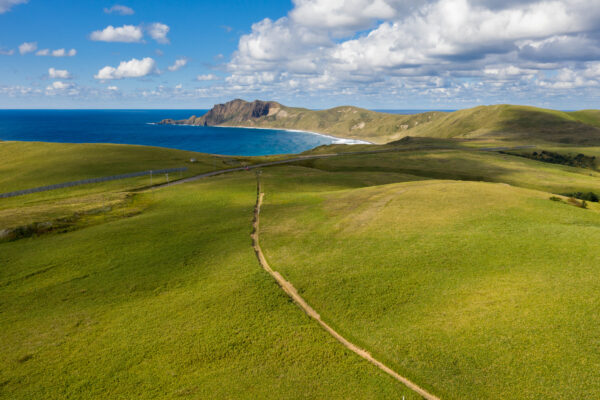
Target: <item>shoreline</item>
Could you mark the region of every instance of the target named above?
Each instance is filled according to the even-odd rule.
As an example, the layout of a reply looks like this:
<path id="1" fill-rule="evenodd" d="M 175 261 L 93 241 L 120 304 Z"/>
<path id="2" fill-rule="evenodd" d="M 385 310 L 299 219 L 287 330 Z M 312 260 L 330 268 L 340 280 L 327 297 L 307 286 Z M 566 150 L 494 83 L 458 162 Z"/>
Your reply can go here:
<path id="1" fill-rule="evenodd" d="M 228 126 L 222 125 L 220 126 L 212 126 L 210 127 L 225 128 L 231 128 L 254 129 L 279 130 L 281 131 L 296 132 L 305 133 L 325 137 L 335 140 L 333 144 L 347 144 L 351 145 L 360 144 L 375 144 L 364 140 L 347 138 L 312 131 L 308 131 L 296 129 L 275 128 L 257 127 L 235 126 Z"/>
<path id="2" fill-rule="evenodd" d="M 346 144 L 350 145 L 363 144 L 368 144 L 372 145 L 376 143 L 363 140 L 357 139 L 346 138 L 327 134 L 310 131 L 295 129 L 280 128 L 262 127 L 234 126 L 226 125 L 209 125 L 209 127 L 213 128 L 229 128 L 252 129 L 275 130 L 291 132 L 304 133 L 325 137 L 334 140 L 333 144 Z M 205 127 L 201 125 L 183 124 L 166 124 L 172 126 Z M 156 125 L 160 125 L 157 123 L 152 122 L 147 124 Z"/>

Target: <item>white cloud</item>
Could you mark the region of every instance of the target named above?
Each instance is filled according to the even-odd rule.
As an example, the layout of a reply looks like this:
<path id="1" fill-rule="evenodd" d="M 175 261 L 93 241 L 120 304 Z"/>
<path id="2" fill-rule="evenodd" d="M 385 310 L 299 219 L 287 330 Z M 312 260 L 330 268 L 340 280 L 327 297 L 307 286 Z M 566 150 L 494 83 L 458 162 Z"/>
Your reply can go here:
<path id="1" fill-rule="evenodd" d="M 173 65 L 169 66 L 168 69 L 170 71 L 176 71 L 180 69 L 186 65 L 187 63 L 187 59 L 183 58 L 180 58 L 175 61 Z"/>
<path id="2" fill-rule="evenodd" d="M 408 2 L 393 0 L 340 0 L 336 1 L 324 0 L 295 0 L 295 7 L 290 13 L 290 18 L 295 22 L 303 25 L 320 29 L 330 29 L 343 31 L 369 28 L 377 20 L 384 20 L 393 18 L 399 13 L 401 6 Z"/>
<path id="3" fill-rule="evenodd" d="M 158 23 L 153 23 L 146 29 L 148 33 L 153 39 L 159 43 L 166 44 L 170 43 L 167 37 L 168 32 L 170 31 L 170 27 L 164 24 L 156 22 Z"/>
<path id="4" fill-rule="evenodd" d="M 76 50 L 74 49 L 69 50 L 69 52 L 66 52 L 64 48 L 60 48 L 62 49 L 59 49 L 52 51 L 52 56 L 55 57 L 74 56 L 76 55 Z"/>
<path id="5" fill-rule="evenodd" d="M 28 0 L 0 0 L 0 14 L 2 14 L 8 11 L 14 6 L 20 4 L 27 3 Z"/>
<path id="6" fill-rule="evenodd" d="M 252 25 L 251 32 L 240 38 L 237 50 L 226 67 L 230 74 L 226 80 L 230 87 L 248 92 L 295 93 L 362 93 L 366 96 L 380 91 L 397 96 L 429 95 L 434 98 L 440 94 L 458 96 L 488 91 L 499 94 L 517 92 L 524 93 L 545 80 L 544 71 L 558 71 L 565 67 L 583 75 L 581 62 L 600 59 L 600 7 L 591 7 L 588 0 L 293 0 L 294 7 L 288 15 L 274 21 L 267 18 Z"/>
<path id="7" fill-rule="evenodd" d="M 1 49 L 0 50 L 0 55 L 3 55 L 10 56 L 14 54 L 14 50 L 12 49 L 7 50 Z"/>
<path id="8" fill-rule="evenodd" d="M 109 24 L 105 29 L 92 32 L 89 39 L 96 41 L 115 42 L 133 43 L 142 41 L 143 35 L 141 28 L 133 25 L 124 25 L 120 27 L 115 27 Z"/>
<path id="9" fill-rule="evenodd" d="M 542 79 L 538 81 L 538 85 L 545 88 L 560 90 L 600 87 L 600 62 L 589 62 L 584 64 L 584 68 L 580 70 L 576 70 L 572 68 L 561 68 L 556 75 L 550 78 Z"/>
<path id="10" fill-rule="evenodd" d="M 50 91 L 55 90 L 65 90 L 70 88 L 73 87 L 73 84 L 67 83 L 65 83 L 61 81 L 56 81 L 51 84 L 52 85 L 47 86 L 46 90 Z"/>
<path id="11" fill-rule="evenodd" d="M 36 56 L 43 56 L 64 57 L 72 57 L 76 55 L 77 51 L 74 49 L 69 50 L 68 52 L 63 48 L 54 50 L 46 49 L 40 49 L 40 50 L 36 52 Z"/>
<path id="12" fill-rule="evenodd" d="M 197 81 L 212 81 L 220 79 L 215 75 L 213 74 L 205 74 L 203 75 L 198 75 L 196 78 Z"/>
<path id="13" fill-rule="evenodd" d="M 133 15 L 135 11 L 131 8 L 123 5 L 113 5 L 112 7 L 108 8 L 104 8 L 104 13 L 109 14 L 115 13 L 121 15 Z"/>
<path id="14" fill-rule="evenodd" d="M 58 70 L 54 68 L 49 68 L 48 72 L 48 76 L 52 79 L 70 79 L 71 77 L 70 73 L 66 70 Z"/>
<path id="15" fill-rule="evenodd" d="M 54 81 L 52 84 L 47 86 L 45 92 L 46 96 L 53 96 L 58 95 L 65 96 L 76 96 L 81 95 L 82 91 L 79 87 L 72 83 L 68 83 L 60 81 Z"/>
<path id="16" fill-rule="evenodd" d="M 98 72 L 93 78 L 101 80 L 109 80 L 127 78 L 134 78 L 143 77 L 157 72 L 155 62 L 151 57 L 147 57 L 140 60 L 133 58 L 130 60 L 121 62 L 117 68 L 106 66 L 98 71 Z"/>
<path id="17" fill-rule="evenodd" d="M 19 50 L 19 53 L 22 55 L 33 52 L 37 49 L 37 42 L 25 42 L 18 46 Z"/>
<path id="18" fill-rule="evenodd" d="M 112 91 L 117 91 L 120 89 L 116 86 L 109 86 L 108 85 L 107 90 Z"/>

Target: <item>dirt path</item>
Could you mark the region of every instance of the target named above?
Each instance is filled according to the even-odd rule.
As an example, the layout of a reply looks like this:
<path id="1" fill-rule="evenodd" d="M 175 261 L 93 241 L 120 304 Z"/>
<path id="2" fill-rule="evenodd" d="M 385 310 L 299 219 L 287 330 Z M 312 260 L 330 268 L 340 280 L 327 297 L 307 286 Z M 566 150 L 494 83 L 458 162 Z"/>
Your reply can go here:
<path id="1" fill-rule="evenodd" d="M 260 217 L 260 212 L 263 201 L 264 195 L 261 189 L 260 179 L 257 182 L 257 199 L 254 211 L 253 230 L 251 235 L 253 248 L 262 267 L 276 280 L 279 285 L 307 315 L 314 319 L 332 336 L 350 350 L 371 363 L 427 400 L 440 400 L 439 398 L 431 394 L 411 381 L 396 372 L 380 361 L 376 359 L 368 352 L 350 342 L 321 319 L 320 315 L 301 297 L 291 283 L 284 279 L 282 275 L 270 267 L 262 251 L 259 241 Z"/>

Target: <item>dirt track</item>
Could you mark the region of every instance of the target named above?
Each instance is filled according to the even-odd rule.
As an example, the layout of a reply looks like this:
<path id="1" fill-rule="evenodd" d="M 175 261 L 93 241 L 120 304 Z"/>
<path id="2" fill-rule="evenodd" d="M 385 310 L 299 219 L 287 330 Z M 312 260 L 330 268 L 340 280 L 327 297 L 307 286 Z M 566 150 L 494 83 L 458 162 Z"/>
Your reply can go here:
<path id="1" fill-rule="evenodd" d="M 402 376 L 383 363 L 376 359 L 368 352 L 350 342 L 321 319 L 320 315 L 301 297 L 291 283 L 284 279 L 282 275 L 272 269 L 269 265 L 262 251 L 259 241 L 260 217 L 260 212 L 264 196 L 261 189 L 260 180 L 257 180 L 257 199 L 254 211 L 253 230 L 251 235 L 253 248 L 261 265 L 276 281 L 279 285 L 307 315 L 314 319 L 330 334 L 347 348 L 361 357 L 371 363 L 427 400 L 440 400 L 439 398 L 431 394 L 408 379 Z"/>

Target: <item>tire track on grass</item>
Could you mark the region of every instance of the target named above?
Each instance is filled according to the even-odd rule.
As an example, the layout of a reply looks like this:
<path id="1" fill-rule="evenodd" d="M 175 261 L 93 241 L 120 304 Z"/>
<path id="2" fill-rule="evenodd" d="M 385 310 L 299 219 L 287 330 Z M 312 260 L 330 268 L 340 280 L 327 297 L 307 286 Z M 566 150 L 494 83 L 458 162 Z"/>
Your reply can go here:
<path id="1" fill-rule="evenodd" d="M 257 198 L 254 210 L 253 227 L 251 235 L 253 248 L 260 264 L 264 270 L 272 276 L 283 290 L 307 315 L 315 320 L 332 336 L 348 349 L 377 367 L 401 383 L 427 400 L 440 400 L 440 399 L 398 373 L 380 361 L 375 358 L 367 351 L 357 346 L 348 340 L 321 319 L 320 315 L 300 296 L 294 286 L 289 282 L 278 272 L 273 270 L 268 263 L 263 253 L 259 242 L 260 216 L 260 212 L 263 201 L 264 195 L 261 189 L 260 181 L 257 176 Z"/>

